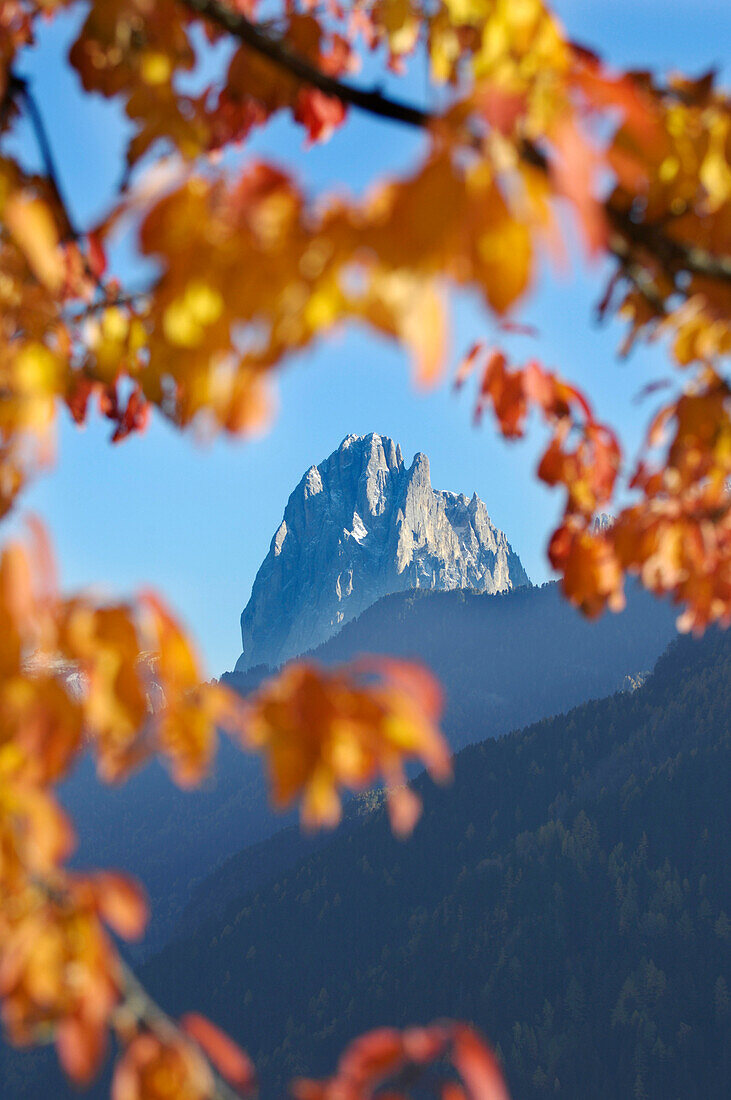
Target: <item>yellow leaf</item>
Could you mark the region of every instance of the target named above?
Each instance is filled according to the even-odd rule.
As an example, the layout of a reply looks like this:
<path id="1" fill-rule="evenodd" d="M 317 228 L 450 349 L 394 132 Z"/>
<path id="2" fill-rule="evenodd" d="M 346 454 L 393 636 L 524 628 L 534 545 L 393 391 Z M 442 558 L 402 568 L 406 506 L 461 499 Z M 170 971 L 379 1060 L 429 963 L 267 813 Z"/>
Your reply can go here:
<path id="1" fill-rule="evenodd" d="M 447 348 L 447 321 L 445 305 L 441 296 L 432 285 L 416 291 L 412 305 L 404 315 L 402 332 L 403 338 L 414 358 L 417 382 L 426 386 L 434 383 L 440 375 L 446 358 Z"/>
<path id="2" fill-rule="evenodd" d="M 52 292 L 58 292 L 64 283 L 64 263 L 55 221 L 48 205 L 40 199 L 21 192 L 15 192 L 6 200 L 3 217 L 14 240 L 23 253 L 34 275 Z"/>
<path id="3" fill-rule="evenodd" d="M 171 58 L 162 52 L 148 51 L 143 54 L 140 64 L 140 73 L 144 82 L 150 85 L 159 85 L 168 82 L 171 76 L 173 69 Z"/>
<path id="4" fill-rule="evenodd" d="M 203 281 L 197 280 L 188 284 L 182 296 L 174 300 L 167 308 L 163 316 L 163 331 L 169 342 L 180 347 L 194 347 L 200 345 L 205 337 L 205 328 L 217 321 L 223 312 L 224 302 L 219 291 Z"/>

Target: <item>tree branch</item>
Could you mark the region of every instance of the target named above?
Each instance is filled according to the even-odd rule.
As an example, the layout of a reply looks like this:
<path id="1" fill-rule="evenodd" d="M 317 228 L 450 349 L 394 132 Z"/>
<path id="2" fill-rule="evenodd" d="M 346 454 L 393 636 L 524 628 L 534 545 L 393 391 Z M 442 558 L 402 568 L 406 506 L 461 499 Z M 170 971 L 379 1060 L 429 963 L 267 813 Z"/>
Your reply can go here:
<path id="1" fill-rule="evenodd" d="M 132 291 L 117 294 L 113 296 L 95 300 L 75 309 L 71 309 L 65 316 L 69 322 L 78 323 L 93 315 L 109 308 L 118 307 L 122 308 L 129 307 L 133 309 L 139 305 L 143 305 L 150 296 L 153 287 L 143 290 Z"/>
<path id="2" fill-rule="evenodd" d="M 671 270 L 685 271 L 723 281 L 731 281 L 731 257 L 724 255 L 717 255 L 703 248 L 679 242 L 668 236 L 657 226 L 633 221 L 627 212 L 616 210 L 608 202 L 605 207 L 608 220 L 620 236 L 654 255 Z M 620 254 L 617 248 L 613 248 L 614 254 Z"/>
<path id="3" fill-rule="evenodd" d="M 383 96 L 380 92 L 360 89 L 331 77 L 291 50 L 283 41 L 274 39 L 255 26 L 243 15 L 229 8 L 223 0 L 180 0 L 190 11 L 206 18 L 298 79 L 350 105 L 376 116 L 419 128 L 427 128 L 436 116 L 412 105 Z M 628 257 L 628 250 L 621 237 L 645 248 L 662 262 L 693 273 L 731 282 L 731 257 L 716 255 L 702 248 L 684 245 L 668 237 L 655 227 L 640 225 L 606 204 L 606 213 L 615 231 L 608 245 L 609 252 L 625 263 Z M 532 143 L 524 143 L 521 154 L 529 163 L 545 172 L 550 172 L 550 163 L 544 152 Z"/>
<path id="4" fill-rule="evenodd" d="M 190 1045 L 192 1041 L 160 1007 L 153 999 L 128 965 L 120 959 L 119 963 L 123 982 L 123 996 L 122 1007 L 131 1013 L 137 1021 L 154 1034 L 163 1042 L 182 1041 Z M 215 1091 L 211 1100 L 239 1100 L 239 1096 L 221 1077 L 206 1058 L 213 1074 Z"/>
<path id="5" fill-rule="evenodd" d="M 289 49 L 285 43 L 272 38 L 260 30 L 243 15 L 218 0 L 181 0 L 184 6 L 194 13 L 205 17 L 258 53 L 264 56 L 302 81 L 339 100 L 373 115 L 419 128 L 427 128 L 433 118 L 429 113 L 419 108 L 384 96 L 377 90 L 368 91 L 354 87 L 324 73 L 308 61 Z"/>
<path id="6" fill-rule="evenodd" d="M 60 181 L 60 177 L 43 119 L 35 99 L 26 80 L 16 75 L 12 75 L 8 83 L 24 101 L 39 149 L 45 175 L 59 209 L 63 223 L 63 235 L 70 240 L 78 240 L 79 234 L 70 217 L 68 205 L 64 197 Z"/>

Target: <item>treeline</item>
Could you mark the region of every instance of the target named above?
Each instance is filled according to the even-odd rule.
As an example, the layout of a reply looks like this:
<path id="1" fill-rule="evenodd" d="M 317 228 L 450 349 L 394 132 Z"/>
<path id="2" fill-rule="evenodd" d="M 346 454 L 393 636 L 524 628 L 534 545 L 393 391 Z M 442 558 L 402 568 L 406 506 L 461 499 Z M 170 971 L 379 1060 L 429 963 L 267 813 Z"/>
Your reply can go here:
<path id="1" fill-rule="evenodd" d="M 239 877 L 239 896 L 151 963 L 144 977 L 164 1002 L 180 1011 L 198 1005 L 244 1042 L 262 1070 L 265 1095 L 276 1095 L 292 1074 L 326 1072 L 348 1037 L 379 1023 L 402 1024 L 447 1015 L 472 1019 L 498 1044 L 514 1096 L 654 1100 L 724 1097 L 729 1094 L 729 954 L 731 878 L 728 859 L 731 714 L 731 636 L 711 633 L 703 641 L 676 643 L 641 689 L 585 705 L 516 734 L 468 748 L 458 756 L 454 786 L 439 791 L 420 779 L 426 815 L 407 845 L 393 840 L 376 799 L 359 827 L 352 827 L 250 891 Z"/>

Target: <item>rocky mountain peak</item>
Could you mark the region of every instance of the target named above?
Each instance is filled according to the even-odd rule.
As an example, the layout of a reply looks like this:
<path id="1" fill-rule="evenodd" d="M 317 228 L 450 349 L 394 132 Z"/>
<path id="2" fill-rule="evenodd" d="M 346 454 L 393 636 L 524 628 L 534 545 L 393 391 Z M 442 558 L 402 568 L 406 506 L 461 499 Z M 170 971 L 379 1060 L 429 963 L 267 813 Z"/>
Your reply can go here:
<path id="1" fill-rule="evenodd" d="M 464 587 L 492 593 L 531 583 L 505 535 L 492 524 L 485 505 L 478 497 L 432 489 L 428 456 L 417 452 L 410 467 L 406 467 L 400 446 L 387 436 L 371 433 L 365 436 L 349 435 L 327 459 L 308 470 L 289 498 L 282 520 L 254 582 L 251 597 L 241 616 L 243 652 L 236 666 L 240 672 L 256 664 L 277 665 L 320 644 L 382 596 L 409 588 L 450 589 Z"/>

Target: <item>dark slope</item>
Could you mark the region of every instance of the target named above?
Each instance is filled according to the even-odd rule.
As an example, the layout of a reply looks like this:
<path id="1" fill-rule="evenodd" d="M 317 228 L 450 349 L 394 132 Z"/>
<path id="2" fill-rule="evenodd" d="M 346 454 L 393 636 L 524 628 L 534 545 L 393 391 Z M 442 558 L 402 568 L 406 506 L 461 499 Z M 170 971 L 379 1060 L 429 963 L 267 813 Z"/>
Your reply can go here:
<path id="1" fill-rule="evenodd" d="M 513 735 L 467 748 L 457 757 L 455 784 L 439 791 L 420 778 L 426 815 L 407 845 L 391 839 L 381 807 L 359 828 L 350 827 L 267 883 L 231 902 L 191 939 L 175 943 L 147 967 L 145 979 L 165 1004 L 177 1011 L 197 1006 L 233 1032 L 259 1061 L 267 1096 L 293 1073 L 326 1071 L 347 1037 L 378 1023 L 402 1024 L 448 1014 L 473 1019 L 500 1045 L 515 1098 L 577 1097 L 720 1098 L 729 1094 L 728 1038 L 730 870 L 725 851 L 730 820 L 731 635 L 712 634 L 697 644 L 684 638 L 661 659 L 654 675 L 636 692 L 590 703 Z"/>

